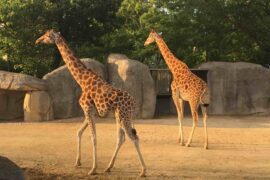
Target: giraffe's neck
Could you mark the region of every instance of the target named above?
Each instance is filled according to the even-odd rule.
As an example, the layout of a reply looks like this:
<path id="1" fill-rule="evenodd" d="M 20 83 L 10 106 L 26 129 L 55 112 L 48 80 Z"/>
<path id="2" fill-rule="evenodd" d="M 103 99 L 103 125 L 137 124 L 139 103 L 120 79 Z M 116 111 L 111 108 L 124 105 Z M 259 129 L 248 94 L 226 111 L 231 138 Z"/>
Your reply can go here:
<path id="1" fill-rule="evenodd" d="M 160 36 L 156 41 L 156 42 L 163 57 L 168 67 L 171 71 L 173 73 L 175 69 L 176 66 L 183 68 L 187 68 L 186 64 L 178 59 L 178 58 L 175 57 L 168 47 L 164 41 Z"/>
<path id="2" fill-rule="evenodd" d="M 85 74 L 87 72 L 93 73 L 92 71 L 88 70 L 86 66 L 77 58 L 74 55 L 73 51 L 70 49 L 65 40 L 62 36 L 59 36 L 55 42 L 56 45 L 67 67 L 71 73 L 74 78 L 80 86 L 82 86 L 83 74 Z"/>

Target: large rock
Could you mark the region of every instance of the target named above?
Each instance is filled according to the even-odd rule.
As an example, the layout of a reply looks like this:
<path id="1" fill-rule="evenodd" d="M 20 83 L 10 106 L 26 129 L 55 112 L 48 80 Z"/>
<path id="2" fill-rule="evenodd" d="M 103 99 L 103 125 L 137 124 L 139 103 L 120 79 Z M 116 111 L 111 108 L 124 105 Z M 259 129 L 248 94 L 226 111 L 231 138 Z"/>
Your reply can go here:
<path id="1" fill-rule="evenodd" d="M 49 73 L 42 78 L 47 82 L 49 88 L 48 90 L 53 102 L 53 104 L 54 114 L 55 118 L 68 118 L 72 117 L 81 116 L 83 115 L 81 108 L 78 101 L 81 95 L 81 90 L 79 86 L 75 80 L 73 78 L 65 65 Z M 104 65 L 97 61 L 92 59 L 81 59 L 86 66 L 90 69 L 91 69 L 105 78 L 105 70 Z"/>
<path id="2" fill-rule="evenodd" d="M 54 118 L 53 111 L 53 107 L 51 98 L 49 94 L 45 91 L 34 91 L 26 93 L 24 101 L 24 121 L 29 122 L 36 122 L 53 120 Z"/>
<path id="3" fill-rule="evenodd" d="M 0 120 L 8 120 L 22 118 L 23 116 L 23 101 L 25 94 L 25 92 L 21 91 L 20 91 L 0 90 Z"/>
<path id="4" fill-rule="evenodd" d="M 136 113 L 138 118 L 151 118 L 154 116 L 156 100 L 156 95 L 154 82 L 150 73 L 149 67 L 135 60 L 132 60 L 121 54 L 110 54 L 107 61 L 108 79 L 109 83 L 113 85 L 114 87 L 128 91 L 131 95 L 135 98 L 137 106 L 136 108 L 137 112 Z"/>
<path id="5" fill-rule="evenodd" d="M 25 180 L 26 178 L 24 176 L 24 172 L 19 166 L 9 159 L 5 157 L 1 156 L 0 157 L 0 179 L 3 180 Z"/>
<path id="6" fill-rule="evenodd" d="M 211 99 L 211 103 L 209 107 L 209 113 L 214 114 L 228 115 L 232 115 L 236 114 L 238 115 L 257 114 L 270 114 L 270 69 L 265 68 L 260 65 L 248 63 L 240 62 L 235 63 L 219 62 L 208 62 L 203 64 L 198 67 L 209 69 L 208 77 L 208 81 L 210 89 Z"/>
<path id="7" fill-rule="evenodd" d="M 12 90 L 21 91 L 27 91 L 42 90 L 46 90 L 47 87 L 45 82 L 42 80 L 28 75 L 17 73 L 8 72 L 4 71 L 0 71 L 0 89 Z"/>

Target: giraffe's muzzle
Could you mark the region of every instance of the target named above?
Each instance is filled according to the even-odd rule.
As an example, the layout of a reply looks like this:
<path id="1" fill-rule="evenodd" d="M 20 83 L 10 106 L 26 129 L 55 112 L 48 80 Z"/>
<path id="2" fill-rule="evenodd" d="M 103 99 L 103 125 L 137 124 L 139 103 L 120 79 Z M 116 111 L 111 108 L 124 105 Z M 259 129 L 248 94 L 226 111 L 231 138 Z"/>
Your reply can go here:
<path id="1" fill-rule="evenodd" d="M 41 43 L 43 41 L 43 37 L 39 37 L 41 38 L 38 38 L 35 42 L 36 45 Z"/>

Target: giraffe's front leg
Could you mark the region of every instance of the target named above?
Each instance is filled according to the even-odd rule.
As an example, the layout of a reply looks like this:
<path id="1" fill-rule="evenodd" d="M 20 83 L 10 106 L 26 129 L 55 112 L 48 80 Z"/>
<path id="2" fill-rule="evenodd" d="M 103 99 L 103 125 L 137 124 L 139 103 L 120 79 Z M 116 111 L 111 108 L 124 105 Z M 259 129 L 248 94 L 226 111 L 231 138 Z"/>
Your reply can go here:
<path id="1" fill-rule="evenodd" d="M 186 147 L 189 147 L 192 141 L 193 136 L 195 128 L 196 128 L 198 120 L 198 115 L 197 111 L 198 105 L 197 101 L 189 101 L 190 105 L 190 107 L 192 115 L 193 122 L 192 129 L 189 136 L 188 142 L 186 143 Z"/>
<path id="2" fill-rule="evenodd" d="M 179 138 L 178 140 L 179 144 L 183 146 L 184 144 L 184 138 L 182 125 L 183 117 L 184 110 L 183 101 L 179 96 L 179 92 L 177 91 L 173 91 L 173 93 L 172 97 L 177 110 L 178 119 L 179 123 Z"/>
<path id="3" fill-rule="evenodd" d="M 89 175 L 93 175 L 96 174 L 97 163 L 97 159 L 96 144 L 97 144 L 96 139 L 96 126 L 95 128 L 96 112 L 94 106 L 90 101 L 86 102 L 83 101 L 83 98 L 81 98 L 80 101 L 80 105 L 81 105 L 84 112 L 85 117 L 85 121 L 89 127 L 91 140 L 92 141 L 92 145 L 93 151 L 92 150 L 93 156 L 93 164 L 92 168 L 88 173 Z M 84 97 L 84 94 L 81 96 Z"/>
<path id="4" fill-rule="evenodd" d="M 77 145 L 77 155 L 76 160 L 75 167 L 77 167 L 81 166 L 81 138 L 84 131 L 87 127 L 88 126 L 88 122 L 85 120 L 80 128 L 77 133 L 77 139 L 78 137 L 77 142 L 78 142 Z"/>
<path id="5" fill-rule="evenodd" d="M 88 124 L 90 128 L 90 132 L 93 149 L 93 164 L 92 168 L 88 173 L 88 175 L 95 175 L 96 173 L 97 163 L 97 159 L 96 144 L 97 144 L 96 139 L 96 133 L 95 122 L 95 118 L 92 118 L 95 116 L 91 116 L 91 118 L 88 118 Z"/>

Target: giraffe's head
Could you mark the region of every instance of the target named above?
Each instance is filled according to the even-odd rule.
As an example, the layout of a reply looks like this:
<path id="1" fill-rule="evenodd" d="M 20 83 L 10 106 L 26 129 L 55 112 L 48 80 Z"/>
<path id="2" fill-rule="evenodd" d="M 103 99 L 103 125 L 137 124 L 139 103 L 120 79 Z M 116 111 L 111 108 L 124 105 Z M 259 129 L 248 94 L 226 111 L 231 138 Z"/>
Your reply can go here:
<path id="1" fill-rule="evenodd" d="M 146 46 L 154 42 L 159 38 L 160 38 L 161 33 L 158 33 L 153 30 L 152 29 L 149 35 L 144 44 L 144 46 Z"/>
<path id="2" fill-rule="evenodd" d="M 46 44 L 52 44 L 56 42 L 54 41 L 56 41 L 60 34 L 60 32 L 56 32 L 56 31 L 52 29 L 47 31 L 43 34 L 45 35 L 43 35 L 36 40 L 35 44 L 43 43 Z"/>

